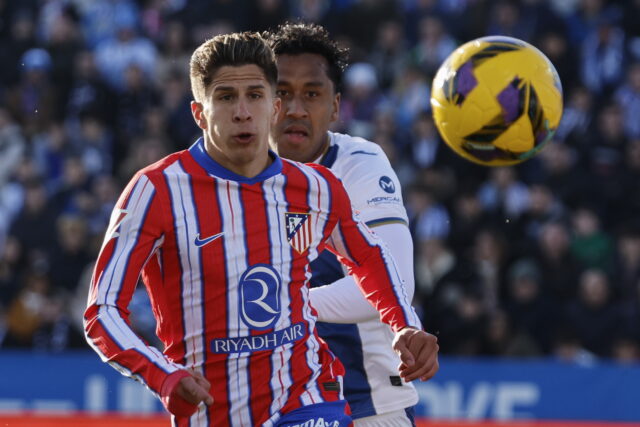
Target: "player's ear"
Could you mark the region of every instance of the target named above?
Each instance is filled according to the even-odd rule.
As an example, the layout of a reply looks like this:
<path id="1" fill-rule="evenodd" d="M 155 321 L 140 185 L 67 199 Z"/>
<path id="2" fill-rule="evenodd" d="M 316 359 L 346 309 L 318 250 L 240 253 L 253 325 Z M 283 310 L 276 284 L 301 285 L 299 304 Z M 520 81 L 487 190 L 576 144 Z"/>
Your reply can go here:
<path id="1" fill-rule="evenodd" d="M 206 130 L 207 126 L 206 116 L 204 114 L 204 108 L 202 103 L 195 101 L 191 101 L 191 111 L 193 116 L 196 123 L 201 129 Z"/>
<path id="2" fill-rule="evenodd" d="M 272 126 L 273 124 L 274 126 L 277 121 L 281 108 L 281 98 L 277 97 L 274 96 L 273 101 L 273 109 Z"/>
<path id="3" fill-rule="evenodd" d="M 332 105 L 331 123 L 332 122 L 337 121 L 339 117 L 339 110 L 341 95 L 340 93 L 336 93 L 333 100 Z"/>

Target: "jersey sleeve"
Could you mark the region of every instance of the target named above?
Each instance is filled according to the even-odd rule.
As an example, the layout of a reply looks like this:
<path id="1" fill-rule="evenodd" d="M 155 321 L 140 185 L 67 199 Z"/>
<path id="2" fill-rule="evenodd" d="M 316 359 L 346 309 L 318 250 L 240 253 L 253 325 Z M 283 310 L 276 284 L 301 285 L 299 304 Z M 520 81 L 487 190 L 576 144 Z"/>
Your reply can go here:
<path id="1" fill-rule="evenodd" d="M 159 395 L 164 381 L 171 373 L 185 368 L 167 360 L 159 350 L 146 344 L 130 327 L 128 306 L 139 279 L 141 272 L 147 261 L 164 242 L 163 211 L 158 193 L 147 175 L 137 175 L 129 184 L 121 196 L 112 213 L 110 223 L 99 255 L 93 273 L 87 307 L 84 316 L 85 335 L 89 344 L 100 356 L 103 361 L 108 363 L 120 372 L 145 384 L 155 394 Z"/>
<path id="2" fill-rule="evenodd" d="M 381 320 L 391 326 L 393 330 L 397 331 L 407 326 L 420 327 L 420 320 L 411 305 L 396 264 L 382 240 L 374 233 L 354 214 L 349 197 L 341 182 L 327 170 L 321 170 L 331 185 L 333 213 L 337 215 L 338 219 L 337 225 L 333 230 L 327 246 L 347 268 L 349 274 L 353 276 L 357 284 L 369 302 L 379 312 Z"/>
<path id="3" fill-rule="evenodd" d="M 330 284 L 316 287 L 310 290 L 311 303 L 317 312 L 319 321 L 335 323 L 358 323 L 378 318 L 379 314 L 365 298 L 352 276 L 348 275 Z M 386 224 L 375 228 L 375 232 L 385 243 L 392 255 L 399 269 L 403 285 L 409 301 L 413 299 L 415 288 L 413 270 L 413 244 L 408 227 L 400 224 Z"/>
<path id="4" fill-rule="evenodd" d="M 350 198 L 353 208 L 359 212 L 361 220 L 369 226 L 388 223 L 400 223 L 409 224 L 403 201 L 400 183 L 388 159 L 380 147 L 372 143 L 366 143 L 363 148 L 352 148 L 343 154 L 340 162 L 335 170 L 337 176 L 339 176 Z"/>

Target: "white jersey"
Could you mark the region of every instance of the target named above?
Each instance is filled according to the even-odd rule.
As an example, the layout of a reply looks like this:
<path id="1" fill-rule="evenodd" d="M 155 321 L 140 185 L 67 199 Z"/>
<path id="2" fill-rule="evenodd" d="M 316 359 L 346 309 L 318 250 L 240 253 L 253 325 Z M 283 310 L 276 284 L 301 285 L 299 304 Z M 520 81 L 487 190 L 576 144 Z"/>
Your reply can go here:
<path id="1" fill-rule="evenodd" d="M 390 328 L 376 319 L 354 324 L 318 323 L 318 332 L 345 365 L 344 394 L 351 407 L 353 418 L 362 418 L 410 407 L 419 401 L 413 384 L 402 381 L 398 373 L 399 358 L 392 349 L 391 345 L 394 335 Z M 376 144 L 357 137 L 329 132 L 330 146 L 325 155 L 317 162 L 327 167 L 341 180 L 349 195 L 354 209 L 358 211 L 361 220 L 371 227 L 394 223 L 409 223 L 403 203 L 400 183 L 381 147 Z M 346 276 L 345 270 L 333 254 L 325 250 L 312 265 L 312 286 L 328 285 Z"/>

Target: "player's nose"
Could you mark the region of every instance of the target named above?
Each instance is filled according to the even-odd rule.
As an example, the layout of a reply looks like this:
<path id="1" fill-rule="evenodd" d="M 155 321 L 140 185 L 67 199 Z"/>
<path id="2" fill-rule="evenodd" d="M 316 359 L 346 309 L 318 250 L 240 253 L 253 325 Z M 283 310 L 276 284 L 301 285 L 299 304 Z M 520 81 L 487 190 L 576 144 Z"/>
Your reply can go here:
<path id="1" fill-rule="evenodd" d="M 302 118 L 307 117 L 308 113 L 305 106 L 303 101 L 298 97 L 294 97 L 286 103 L 286 114 L 291 117 L 296 118 Z"/>
<path id="2" fill-rule="evenodd" d="M 233 120 L 237 122 L 241 122 L 246 121 L 251 119 L 251 113 L 248 107 L 248 103 L 245 100 L 241 99 L 236 103 L 233 113 Z"/>

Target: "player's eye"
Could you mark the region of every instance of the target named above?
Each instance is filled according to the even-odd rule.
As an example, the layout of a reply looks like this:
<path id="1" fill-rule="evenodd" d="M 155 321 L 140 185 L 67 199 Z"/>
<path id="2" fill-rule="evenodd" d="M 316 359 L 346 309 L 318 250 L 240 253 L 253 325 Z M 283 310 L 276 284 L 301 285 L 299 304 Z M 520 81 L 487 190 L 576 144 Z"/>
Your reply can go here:
<path id="1" fill-rule="evenodd" d="M 230 94 L 223 94 L 219 96 L 218 95 L 218 100 L 224 101 L 228 101 L 232 99 L 232 95 Z"/>
<path id="2" fill-rule="evenodd" d="M 256 92 L 252 92 L 254 93 L 250 93 L 249 96 L 252 99 L 258 99 L 262 98 L 262 93 Z"/>
<path id="3" fill-rule="evenodd" d="M 319 93 L 315 91 L 311 91 L 307 92 L 307 97 L 314 98 L 320 95 L 319 94 Z"/>
<path id="4" fill-rule="evenodd" d="M 280 89 L 276 90 L 276 96 L 279 97 L 285 97 L 287 95 L 287 91 L 283 89 Z"/>

